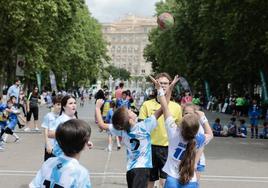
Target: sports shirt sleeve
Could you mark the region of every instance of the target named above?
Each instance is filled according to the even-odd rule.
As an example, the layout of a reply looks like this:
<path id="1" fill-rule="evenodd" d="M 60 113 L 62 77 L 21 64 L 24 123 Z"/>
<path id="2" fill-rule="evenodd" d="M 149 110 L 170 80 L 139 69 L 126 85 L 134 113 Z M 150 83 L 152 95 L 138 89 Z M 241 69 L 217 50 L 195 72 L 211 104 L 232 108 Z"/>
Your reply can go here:
<path id="1" fill-rule="evenodd" d="M 153 132 L 152 131 L 158 124 L 156 117 L 153 115 L 150 116 L 150 117 L 143 120 L 143 125 L 142 125 L 145 130 L 149 132 Z"/>
<path id="2" fill-rule="evenodd" d="M 40 169 L 37 174 L 31 182 L 30 181 L 29 187 L 32 188 L 41 188 L 42 186 L 42 176 L 41 169 Z"/>
<path id="3" fill-rule="evenodd" d="M 86 188 L 91 188 L 91 184 L 89 174 L 87 170 L 84 170 L 79 179 L 79 183 L 77 187 L 80 187 L 83 188 L 81 187 Z"/>
<path id="4" fill-rule="evenodd" d="M 204 126 L 204 124 L 208 122 L 208 120 L 204 114 L 201 118 L 200 116 L 200 123 L 202 126 L 203 128 Z"/>
<path id="5" fill-rule="evenodd" d="M 44 116 L 43 121 L 41 125 L 41 127 L 48 129 L 49 127 L 49 119 L 48 114 Z"/>
<path id="6" fill-rule="evenodd" d="M 167 132 L 169 141 L 170 140 L 174 139 L 172 138 L 174 137 L 178 134 L 176 134 L 177 130 L 177 126 L 172 116 L 169 116 L 165 121 L 165 125 Z"/>
<path id="7" fill-rule="evenodd" d="M 203 147 L 204 147 L 204 146 L 206 143 L 206 136 L 203 134 L 199 133 L 195 136 L 196 142 L 196 148 L 199 149 Z"/>
<path id="8" fill-rule="evenodd" d="M 112 135 L 117 136 L 122 136 L 123 131 L 119 130 L 116 130 L 112 124 L 110 124 L 108 125 L 109 131 L 110 131 Z"/>

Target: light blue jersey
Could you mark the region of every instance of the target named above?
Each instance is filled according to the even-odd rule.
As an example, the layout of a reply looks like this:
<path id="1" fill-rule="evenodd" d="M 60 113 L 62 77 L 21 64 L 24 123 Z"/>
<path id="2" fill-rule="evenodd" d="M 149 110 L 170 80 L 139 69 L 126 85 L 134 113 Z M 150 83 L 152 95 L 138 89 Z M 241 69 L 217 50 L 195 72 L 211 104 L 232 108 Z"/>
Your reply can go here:
<path id="1" fill-rule="evenodd" d="M 55 121 L 58 116 L 59 115 L 53 112 L 50 112 L 48 113 L 44 116 L 43 121 L 41 125 L 41 127 L 42 127 L 49 130 L 56 130 L 56 129 L 55 125 L 56 127 Z M 55 139 L 53 138 L 48 138 L 51 145 L 52 146 L 54 145 Z"/>
<path id="2" fill-rule="evenodd" d="M 112 124 L 109 124 L 109 129 L 112 135 L 119 136 L 123 137 L 123 141 L 126 146 L 127 152 L 127 171 L 128 171 L 134 168 L 152 168 L 151 142 L 151 132 L 157 125 L 157 121 L 154 115 L 152 115 L 152 116 L 148 118 L 141 122 L 136 123 L 130 130 L 130 132 L 115 130 Z"/>
<path id="3" fill-rule="evenodd" d="M 29 185 L 30 188 L 52 187 L 65 188 L 91 188 L 91 185 L 88 171 L 82 166 L 79 163 L 75 158 L 68 157 L 64 155 L 63 155 L 59 157 L 57 157 L 49 158 L 42 166 L 35 177 Z"/>
<path id="4" fill-rule="evenodd" d="M 52 130 L 55 131 L 56 131 L 57 128 L 60 124 L 65 122 L 71 119 L 72 119 L 72 118 L 63 113 L 62 115 L 61 115 L 55 120 L 54 125 Z M 62 155 L 63 153 L 62 149 L 61 149 L 56 140 L 55 141 L 53 145 L 53 152 L 52 150 L 53 155 L 58 156 Z"/>

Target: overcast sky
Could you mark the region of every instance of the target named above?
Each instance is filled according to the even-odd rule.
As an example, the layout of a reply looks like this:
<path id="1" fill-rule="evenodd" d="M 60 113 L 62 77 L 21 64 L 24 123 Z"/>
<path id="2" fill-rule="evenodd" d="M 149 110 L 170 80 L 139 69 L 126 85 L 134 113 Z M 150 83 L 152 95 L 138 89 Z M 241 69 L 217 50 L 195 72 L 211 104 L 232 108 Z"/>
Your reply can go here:
<path id="1" fill-rule="evenodd" d="M 154 6 L 156 2 L 161 1 L 159 0 L 86 0 L 86 4 L 87 4 L 90 11 L 95 18 L 102 23 L 107 22 L 111 22 L 129 13 L 131 13 L 138 16 L 153 16 L 155 13 L 155 6 Z"/>

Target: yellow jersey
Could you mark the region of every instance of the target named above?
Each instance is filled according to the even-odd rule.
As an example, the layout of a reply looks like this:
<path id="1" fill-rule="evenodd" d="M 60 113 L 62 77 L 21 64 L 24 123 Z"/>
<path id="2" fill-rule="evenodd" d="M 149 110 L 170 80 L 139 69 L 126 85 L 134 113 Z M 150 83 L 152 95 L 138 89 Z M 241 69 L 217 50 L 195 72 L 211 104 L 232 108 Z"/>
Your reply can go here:
<path id="1" fill-rule="evenodd" d="M 162 114 L 158 119 L 158 125 L 151 133 L 151 144 L 153 145 L 164 146 L 168 146 L 168 138 L 165 126 L 165 122 L 164 117 Z M 157 110 L 162 106 L 155 100 L 157 99 L 150 99 L 152 100 L 145 101 L 141 107 L 140 110 L 139 115 L 139 119 L 144 119 L 154 114 L 156 110 Z M 173 117 L 175 122 L 181 122 L 182 118 L 182 111 L 180 105 L 172 101 L 170 101 L 168 105 L 170 112 L 171 113 Z"/>
<path id="2" fill-rule="evenodd" d="M 106 100 L 103 105 L 103 109 L 102 116 L 105 117 L 106 117 L 107 114 L 110 109 L 110 101 L 112 100 Z"/>

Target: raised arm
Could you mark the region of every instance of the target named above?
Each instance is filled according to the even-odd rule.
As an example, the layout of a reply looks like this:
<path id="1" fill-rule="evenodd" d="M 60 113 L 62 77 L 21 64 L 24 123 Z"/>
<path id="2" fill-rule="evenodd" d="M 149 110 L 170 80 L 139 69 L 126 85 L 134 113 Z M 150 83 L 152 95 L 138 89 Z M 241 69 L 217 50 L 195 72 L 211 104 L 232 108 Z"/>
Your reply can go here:
<path id="1" fill-rule="evenodd" d="M 213 138 L 213 132 L 207 119 L 204 112 L 198 110 L 198 111 L 195 112 L 200 116 L 202 127 L 203 127 L 206 138 L 206 139 L 205 143 L 208 144 Z"/>
<path id="2" fill-rule="evenodd" d="M 108 124 L 104 123 L 101 113 L 101 110 L 100 110 L 104 102 L 104 100 L 102 99 L 98 99 L 96 103 L 96 108 L 95 113 L 98 124 L 99 127 L 106 130 L 107 128 L 108 130 Z"/>
<path id="3" fill-rule="evenodd" d="M 168 106 L 165 95 L 163 88 L 161 88 L 160 83 L 151 76 L 149 76 L 152 81 L 154 84 L 157 90 L 157 95 L 161 105 L 161 108 L 164 114 L 164 118 L 166 119 L 170 114 L 168 107 Z M 161 114 L 160 115 L 157 113 L 161 112 L 160 109 L 156 111 L 154 115 L 157 119 Z M 158 117 L 156 116 L 159 115 Z"/>
<path id="4" fill-rule="evenodd" d="M 175 85 L 179 80 L 180 79 L 178 75 L 176 75 L 173 80 L 171 84 L 169 86 L 166 92 L 166 97 L 167 105 L 169 103 L 172 93 L 173 89 Z"/>

